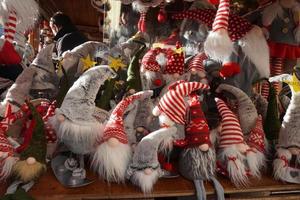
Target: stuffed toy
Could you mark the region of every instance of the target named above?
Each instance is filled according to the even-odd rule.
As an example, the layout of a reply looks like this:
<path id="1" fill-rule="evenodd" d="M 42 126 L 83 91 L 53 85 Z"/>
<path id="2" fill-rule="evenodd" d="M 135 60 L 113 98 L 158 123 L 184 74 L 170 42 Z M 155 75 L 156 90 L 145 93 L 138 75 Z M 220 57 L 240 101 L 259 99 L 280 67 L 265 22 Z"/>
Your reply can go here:
<path id="1" fill-rule="evenodd" d="M 261 29 L 259 27 L 251 25 L 248 21 L 237 15 L 230 13 L 229 4 L 229 0 L 221 0 L 217 11 L 213 9 L 198 9 L 185 11 L 172 15 L 173 19 L 192 19 L 204 24 L 211 30 L 204 44 L 204 50 L 207 56 L 222 63 L 222 67 L 220 70 L 220 75 L 224 78 L 224 82 L 240 88 L 249 95 L 251 94 L 252 84 L 260 79 L 269 77 L 269 55 L 268 46 Z M 253 49 L 258 49 L 254 53 Z"/>
<path id="2" fill-rule="evenodd" d="M 299 2 L 295 0 L 276 0 L 270 5 L 265 8 L 262 12 L 262 25 L 263 25 L 266 37 L 267 37 L 270 50 L 271 66 L 271 75 L 274 76 L 279 75 L 283 73 L 283 64 L 286 59 L 291 59 L 295 60 L 300 57 L 299 41 L 300 41 L 299 15 L 300 8 Z M 280 91 L 280 87 L 279 83 L 273 83 L 277 94 L 278 95 Z M 264 86 L 267 87 L 267 85 Z"/>
<path id="3" fill-rule="evenodd" d="M 300 183 L 299 170 L 298 166 L 299 164 L 299 145 L 298 128 L 299 102 L 300 82 L 298 78 L 294 72 L 292 75 L 284 74 L 280 76 L 274 77 L 275 78 L 269 81 L 282 81 L 288 84 L 292 92 L 292 95 L 290 103 L 284 116 L 279 135 L 277 149 L 277 154 L 276 158 L 273 163 L 274 169 L 274 177 L 279 180 L 286 182 L 295 183 Z"/>
<path id="4" fill-rule="evenodd" d="M 151 90 L 138 92 L 127 97 L 120 102 L 118 104 L 113 110 L 109 119 L 105 126 L 103 134 L 98 134 L 97 141 L 98 145 L 92 161 L 93 168 L 98 172 L 99 176 L 103 178 L 108 181 L 119 182 L 125 182 L 125 173 L 132 156 L 131 144 L 129 144 L 128 137 L 127 135 L 131 133 L 125 133 L 124 126 L 123 115 L 128 106 L 138 99 L 142 99 L 150 97 L 153 93 Z"/>
<path id="5" fill-rule="evenodd" d="M 49 118 L 49 122 L 57 134 L 59 141 L 63 143 L 71 152 L 79 155 L 79 167 L 76 163 L 76 159 L 71 157 L 65 160 L 65 164 L 54 170 L 65 171 L 71 170 L 72 172 L 71 176 L 66 178 L 77 183 L 85 180 L 85 172 L 83 159 L 84 154 L 91 153 L 95 148 L 94 144 L 98 135 L 102 133 L 104 128 L 103 124 L 94 117 L 95 107 L 95 102 L 96 95 L 100 87 L 104 82 L 107 79 L 115 76 L 115 72 L 108 66 L 97 66 L 88 70 L 83 74 L 79 78 L 68 91 L 61 106 L 55 110 L 55 115 Z"/>

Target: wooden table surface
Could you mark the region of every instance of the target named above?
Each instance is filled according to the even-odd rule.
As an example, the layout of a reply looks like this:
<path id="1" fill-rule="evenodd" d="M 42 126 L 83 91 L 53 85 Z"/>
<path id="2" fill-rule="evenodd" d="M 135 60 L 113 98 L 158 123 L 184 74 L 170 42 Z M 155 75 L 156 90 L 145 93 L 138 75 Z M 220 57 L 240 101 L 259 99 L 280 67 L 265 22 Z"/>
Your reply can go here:
<path id="1" fill-rule="evenodd" d="M 75 200 L 118 199 L 124 199 L 164 197 L 189 196 L 195 194 L 194 186 L 192 182 L 186 180 L 181 177 L 169 179 L 160 179 L 156 184 L 152 193 L 145 195 L 136 187 L 129 183 L 121 184 L 108 183 L 98 179 L 95 175 L 89 175 L 95 178 L 95 182 L 87 186 L 78 188 L 65 188 L 57 181 L 50 168 L 47 173 L 43 175 L 30 191 L 31 195 L 38 200 Z M 223 186 L 226 194 L 239 194 L 239 195 L 251 193 L 268 192 L 270 193 L 276 191 L 300 191 L 300 185 L 294 184 L 286 184 L 274 180 L 269 176 L 265 176 L 260 180 L 252 180 L 252 184 L 248 188 L 239 189 L 235 188 L 227 179 L 220 177 L 217 178 Z M 214 190 L 210 182 L 205 184 L 207 194 L 214 194 Z M 0 188 L 0 194 L 2 195 L 5 191 L 6 188 L 3 184 Z M 300 192 L 299 194 L 299 200 L 300 198 Z"/>

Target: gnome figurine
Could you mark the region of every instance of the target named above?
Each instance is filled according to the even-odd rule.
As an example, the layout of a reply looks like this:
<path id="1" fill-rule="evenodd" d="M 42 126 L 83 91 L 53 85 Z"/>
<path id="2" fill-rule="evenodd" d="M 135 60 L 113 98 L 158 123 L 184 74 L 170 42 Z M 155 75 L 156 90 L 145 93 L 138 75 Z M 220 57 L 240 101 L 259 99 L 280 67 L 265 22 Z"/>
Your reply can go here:
<path id="1" fill-rule="evenodd" d="M 118 104 L 114 109 L 111 114 L 110 118 L 105 126 L 103 134 L 99 134 L 97 141 L 99 145 L 98 146 L 94 155 L 93 160 L 93 168 L 98 172 L 99 176 L 103 178 L 108 181 L 119 182 L 125 182 L 125 173 L 132 156 L 132 151 L 131 146 L 129 143 L 127 134 L 132 134 L 130 133 L 126 133 L 124 129 L 123 115 L 129 105 L 132 105 L 136 100 L 140 99 L 149 98 L 154 93 L 150 90 L 139 92 L 127 97 L 120 102 Z"/>
<path id="2" fill-rule="evenodd" d="M 277 156 L 273 163 L 274 167 L 274 177 L 279 180 L 292 183 L 300 183 L 300 175 L 299 165 L 300 151 L 299 128 L 299 120 L 300 86 L 300 82 L 294 71 L 293 75 L 285 74 L 273 78 L 277 78 L 273 81 L 283 81 L 289 85 L 292 92 L 292 95 L 290 103 L 284 116 L 283 120 L 279 134 L 277 149 Z"/>
<path id="3" fill-rule="evenodd" d="M 49 118 L 49 122 L 57 133 L 58 138 L 71 152 L 79 155 L 80 159 L 80 167 L 76 163 L 76 159 L 69 157 L 63 166 L 58 166 L 60 171 L 69 170 L 73 171 L 73 175 L 69 177 L 71 182 L 63 183 L 63 184 L 67 185 L 71 183 L 73 179 L 77 184 L 76 180 L 80 182 L 85 179 L 85 175 L 83 155 L 93 152 L 95 147 L 94 145 L 98 135 L 103 133 L 104 126 L 94 117 L 95 109 L 95 102 L 96 95 L 100 87 L 104 82 L 107 79 L 115 76 L 115 72 L 108 66 L 97 66 L 88 70 L 83 74 L 79 78 L 68 91 L 60 108 L 56 108 L 54 117 Z M 53 164 L 58 164 L 54 162 Z"/>
<path id="4" fill-rule="evenodd" d="M 214 176 L 215 174 L 216 164 L 215 166 L 216 158 L 215 151 L 212 145 L 210 138 L 210 130 L 200 104 L 199 96 L 192 92 L 189 96 L 187 115 L 187 120 L 185 130 L 185 138 L 183 144 L 184 148 L 180 155 L 179 162 L 179 171 L 186 179 L 193 180 L 196 188 L 197 199 L 206 199 L 206 195 L 204 186 L 203 181 L 208 180 L 213 182 L 216 190 L 218 200 L 224 200 L 224 189 Z"/>

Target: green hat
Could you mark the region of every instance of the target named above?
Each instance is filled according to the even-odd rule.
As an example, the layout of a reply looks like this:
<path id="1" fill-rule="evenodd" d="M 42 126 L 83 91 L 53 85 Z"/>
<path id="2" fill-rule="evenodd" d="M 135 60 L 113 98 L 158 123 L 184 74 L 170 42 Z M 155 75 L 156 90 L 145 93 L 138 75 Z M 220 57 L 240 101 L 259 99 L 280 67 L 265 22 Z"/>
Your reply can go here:
<path id="1" fill-rule="evenodd" d="M 138 43 L 141 45 L 142 45 L 134 54 L 133 58 L 132 58 L 128 68 L 127 75 L 127 88 L 126 90 L 128 91 L 132 89 L 134 89 L 136 93 L 137 92 L 142 91 L 142 84 L 140 74 L 140 65 L 139 60 L 141 55 L 145 49 L 146 47 L 145 43 L 135 40 L 132 41 Z"/>

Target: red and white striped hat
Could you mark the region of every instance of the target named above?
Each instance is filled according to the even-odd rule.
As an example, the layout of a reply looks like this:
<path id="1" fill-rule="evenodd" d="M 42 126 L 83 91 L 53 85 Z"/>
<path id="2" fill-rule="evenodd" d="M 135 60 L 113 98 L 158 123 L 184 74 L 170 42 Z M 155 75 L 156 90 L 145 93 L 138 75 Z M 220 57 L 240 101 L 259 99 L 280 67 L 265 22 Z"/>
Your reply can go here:
<path id="1" fill-rule="evenodd" d="M 221 123 L 222 123 L 222 127 L 221 131 L 220 136 L 219 148 L 224 148 L 237 144 L 244 144 L 244 140 L 242 131 L 237 117 L 228 107 L 223 100 L 222 100 L 218 98 L 215 99 L 217 106 L 218 110 L 222 118 Z"/>
<path id="2" fill-rule="evenodd" d="M 193 69 L 197 71 L 205 72 L 205 68 L 204 67 L 203 62 L 208 58 L 204 52 L 203 52 L 201 53 L 200 53 L 193 57 L 189 64 L 188 65 L 188 71 L 192 71 Z"/>
<path id="3" fill-rule="evenodd" d="M 217 13 L 215 19 L 213 23 L 212 30 L 214 32 L 218 31 L 219 29 L 223 29 L 228 30 L 229 13 L 230 11 L 230 0 L 220 0 L 220 3 L 218 7 Z"/>
<path id="4" fill-rule="evenodd" d="M 9 14 L 8 18 L 5 24 L 4 25 L 4 36 L 5 40 L 6 40 L 11 43 L 13 43 L 16 32 L 17 16 L 15 11 L 10 11 Z"/>
<path id="5" fill-rule="evenodd" d="M 99 142 L 101 145 L 101 143 L 106 141 L 111 138 L 115 138 L 120 142 L 124 144 L 128 144 L 128 139 L 126 134 L 124 130 L 124 127 L 123 116 L 128 106 L 136 100 L 141 98 L 145 98 L 149 97 L 153 94 L 153 90 L 145 90 L 147 91 L 142 91 L 134 94 L 128 97 L 127 97 L 118 103 L 118 104 L 114 109 L 106 125 L 104 130 L 103 137 Z"/>
<path id="6" fill-rule="evenodd" d="M 247 143 L 250 147 L 254 148 L 263 153 L 265 152 L 265 133 L 263 129 L 262 118 L 262 117 L 263 116 L 259 115 L 257 120 L 256 123 L 255 127 L 251 130 L 249 137 L 247 141 Z"/>
<path id="7" fill-rule="evenodd" d="M 170 86 L 168 92 L 160 99 L 159 104 L 154 109 L 156 111 L 158 107 L 159 112 L 157 113 L 152 113 L 157 116 L 161 114 L 162 113 L 166 114 L 170 119 L 176 123 L 181 124 L 185 124 L 186 104 L 185 106 L 184 96 L 186 96 L 195 91 L 200 89 L 204 90 L 208 90 L 211 88 L 207 85 L 199 82 L 187 82 L 183 80 L 181 80 L 176 82 Z"/>

